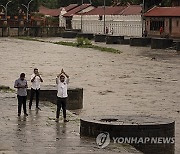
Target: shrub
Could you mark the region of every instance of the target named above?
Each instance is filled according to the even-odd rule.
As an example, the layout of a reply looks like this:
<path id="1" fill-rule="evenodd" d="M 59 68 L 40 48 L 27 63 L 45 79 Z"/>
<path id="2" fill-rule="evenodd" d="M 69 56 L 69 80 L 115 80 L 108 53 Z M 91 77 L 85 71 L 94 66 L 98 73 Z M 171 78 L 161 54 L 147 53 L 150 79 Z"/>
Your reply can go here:
<path id="1" fill-rule="evenodd" d="M 83 46 L 84 44 L 84 38 L 77 38 L 77 46 Z"/>
<path id="2" fill-rule="evenodd" d="M 92 43 L 89 39 L 85 38 L 84 41 L 84 45 L 92 45 Z"/>
<path id="3" fill-rule="evenodd" d="M 82 38 L 77 38 L 77 46 L 90 45 L 92 45 L 91 41 L 89 39 L 81 37 Z"/>

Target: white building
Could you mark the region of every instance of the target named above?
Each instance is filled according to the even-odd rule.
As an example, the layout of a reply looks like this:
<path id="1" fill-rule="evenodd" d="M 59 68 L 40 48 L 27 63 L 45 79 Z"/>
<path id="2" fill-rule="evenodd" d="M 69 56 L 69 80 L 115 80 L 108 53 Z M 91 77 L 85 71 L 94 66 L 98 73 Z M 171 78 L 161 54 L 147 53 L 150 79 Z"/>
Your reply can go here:
<path id="1" fill-rule="evenodd" d="M 107 27 L 109 32 L 108 31 L 109 34 L 113 33 L 113 35 L 133 36 L 142 36 L 142 17 L 141 15 L 142 7 L 138 5 L 131 5 L 126 7 L 119 6 L 111 7 L 107 7 L 106 6 L 105 11 L 103 7 L 99 7 L 92 10 L 88 12 L 83 14 L 77 13 L 72 17 L 72 29 L 81 29 L 81 23 L 82 25 L 82 32 L 89 33 L 98 33 L 103 34 L 104 32 L 104 13 L 105 13 L 105 27 Z"/>
<path id="2" fill-rule="evenodd" d="M 59 16 L 59 26 L 61 27 L 65 27 L 67 29 L 72 29 L 72 19 L 74 15 L 79 13 L 80 15 L 81 13 L 84 14 L 94 9 L 95 7 L 90 4 L 82 4 L 84 5 L 80 5 L 76 7 L 69 11 L 62 10 Z"/>

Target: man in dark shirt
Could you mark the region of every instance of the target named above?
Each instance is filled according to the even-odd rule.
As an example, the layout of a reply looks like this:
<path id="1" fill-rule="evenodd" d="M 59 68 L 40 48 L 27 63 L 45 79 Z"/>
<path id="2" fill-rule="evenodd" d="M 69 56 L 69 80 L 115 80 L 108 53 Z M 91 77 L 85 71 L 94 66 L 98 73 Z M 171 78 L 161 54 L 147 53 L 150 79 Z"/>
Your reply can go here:
<path id="1" fill-rule="evenodd" d="M 18 104 L 18 116 L 22 115 L 21 114 L 21 109 L 23 104 L 24 115 L 27 116 L 28 116 L 26 109 L 26 105 L 27 93 L 27 86 L 28 88 L 27 81 L 25 79 L 25 75 L 26 74 L 22 73 L 20 74 L 20 78 L 15 81 L 14 88 L 17 88 L 17 92 Z"/>

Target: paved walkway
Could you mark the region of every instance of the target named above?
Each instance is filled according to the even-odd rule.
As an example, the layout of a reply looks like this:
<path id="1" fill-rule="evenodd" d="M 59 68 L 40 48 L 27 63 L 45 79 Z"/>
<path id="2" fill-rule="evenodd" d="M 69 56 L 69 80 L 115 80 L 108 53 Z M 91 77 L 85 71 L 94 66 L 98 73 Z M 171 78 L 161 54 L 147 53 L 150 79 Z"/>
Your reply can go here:
<path id="1" fill-rule="evenodd" d="M 50 103 L 46 102 L 41 103 L 40 107 L 42 108 L 42 111 L 36 111 L 34 106 L 29 113 L 29 115 L 27 118 L 22 115 L 19 119 L 17 116 L 17 101 L 14 93 L 8 93 L 0 92 L 0 154 L 54 154 L 59 153 L 63 154 L 66 153 L 76 153 L 80 154 L 81 153 L 86 154 L 91 153 L 95 154 L 102 153 L 102 154 L 106 153 L 110 153 L 114 154 L 119 153 L 126 154 L 131 153 L 140 153 L 130 146 L 125 146 L 110 144 L 107 148 L 103 149 L 99 149 L 95 143 L 94 139 L 84 138 L 80 138 L 79 131 L 79 120 L 76 116 L 69 112 L 68 113 L 68 118 L 71 122 L 64 124 L 61 119 L 60 123 L 56 123 L 54 118 L 56 109 L 54 105 Z"/>

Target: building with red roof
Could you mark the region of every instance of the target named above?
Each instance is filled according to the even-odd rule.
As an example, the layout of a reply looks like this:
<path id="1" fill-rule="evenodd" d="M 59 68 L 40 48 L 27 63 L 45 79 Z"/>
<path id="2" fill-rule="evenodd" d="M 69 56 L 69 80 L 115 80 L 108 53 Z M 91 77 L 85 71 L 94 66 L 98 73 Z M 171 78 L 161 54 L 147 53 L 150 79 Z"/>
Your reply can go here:
<path id="1" fill-rule="evenodd" d="M 62 8 L 54 9 L 50 9 L 43 6 L 40 6 L 39 9 L 39 13 L 44 15 L 47 16 L 58 17 L 60 13 L 61 9 Z"/>
<path id="2" fill-rule="evenodd" d="M 75 4 L 70 4 L 70 5 L 66 7 L 61 7 L 56 9 L 50 9 L 46 7 L 42 6 L 39 7 L 39 13 L 40 13 L 46 16 L 56 17 L 60 17 L 58 16 L 62 13 L 61 12 L 63 9 L 64 8 L 65 11 L 67 12 L 77 7 L 79 5 Z"/>
<path id="3" fill-rule="evenodd" d="M 121 13 L 121 15 L 141 15 L 142 13 L 142 7 L 139 5 L 130 5 L 124 9 Z"/>
<path id="4" fill-rule="evenodd" d="M 146 19 L 146 29 L 149 35 L 156 36 L 165 36 L 176 37 L 180 37 L 180 6 L 174 7 L 156 7 L 155 5 L 155 7 L 147 11 L 144 15 Z M 160 32 L 160 28 L 162 32 L 162 28 L 164 33 Z"/>
<path id="5" fill-rule="evenodd" d="M 78 6 L 74 8 L 69 11 L 66 11 L 68 12 L 62 14 L 59 18 L 60 23 L 59 24 L 60 27 L 65 27 L 67 29 L 71 29 L 72 27 L 72 19 L 74 15 L 79 14 L 85 14 L 87 12 L 92 11 L 90 10 L 95 9 L 93 8 L 95 7 L 90 4 L 81 4 L 83 5 L 78 5 Z"/>
<path id="6" fill-rule="evenodd" d="M 75 29 L 81 29 L 82 27 L 82 31 L 88 33 L 100 33 L 100 34 L 104 33 L 104 27 L 106 27 L 108 34 L 118 35 L 131 36 L 142 36 L 142 11 L 142 7 L 139 5 L 130 5 L 128 6 L 107 6 L 106 5 L 105 10 L 103 6 L 95 8 L 92 10 L 88 12 L 81 14 L 82 13 L 77 13 L 73 16 L 72 21 L 72 28 Z M 104 13 L 105 15 L 105 23 L 104 20 Z"/>
<path id="7" fill-rule="evenodd" d="M 105 12 L 105 15 L 117 15 L 121 13 L 126 7 L 127 6 L 119 6 L 111 7 L 113 6 L 109 6 L 105 8 L 105 9 L 104 11 L 104 7 L 98 7 L 84 14 L 85 15 L 100 15 L 100 16 L 104 15 Z"/>
<path id="8" fill-rule="evenodd" d="M 80 5 L 77 7 L 69 11 L 67 11 L 67 13 L 62 16 L 67 17 L 71 17 L 76 14 L 79 13 L 83 12 L 84 13 L 85 13 L 95 8 L 92 6 L 90 5 L 92 4 L 83 4 L 81 5 Z"/>

